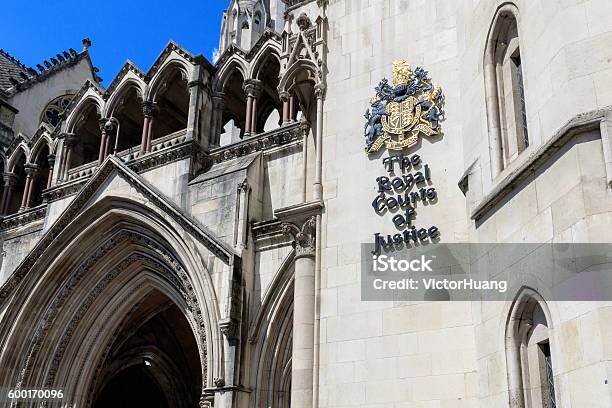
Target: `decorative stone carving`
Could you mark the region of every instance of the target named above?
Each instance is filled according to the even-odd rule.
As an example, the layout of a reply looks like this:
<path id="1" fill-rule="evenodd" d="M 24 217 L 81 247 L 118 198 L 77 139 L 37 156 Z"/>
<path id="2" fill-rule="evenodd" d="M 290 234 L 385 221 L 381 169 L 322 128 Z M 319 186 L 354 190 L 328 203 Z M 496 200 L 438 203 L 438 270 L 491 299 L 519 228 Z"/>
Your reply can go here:
<path id="1" fill-rule="evenodd" d="M 208 160 L 213 164 L 221 163 L 259 151 L 265 151 L 276 147 L 289 146 L 293 143 L 301 144 L 302 138 L 301 133 L 297 124 L 292 124 L 244 140 L 230 145 L 212 149 L 208 156 Z"/>
<path id="2" fill-rule="evenodd" d="M 47 205 L 41 205 L 28 210 L 17 213 L 3 217 L 2 221 L 0 221 L 0 231 L 4 231 L 19 227 L 21 227 L 39 220 L 43 220 L 46 214 L 47 210 Z"/>
<path id="3" fill-rule="evenodd" d="M 52 364 L 47 373 L 46 387 L 51 387 L 64 352 L 72 337 L 74 331 L 79 322 L 96 299 L 110 283 L 116 277 L 133 263 L 138 262 L 147 265 L 149 269 L 157 271 L 164 276 L 166 280 L 172 284 L 187 304 L 190 314 L 195 320 L 194 325 L 197 331 L 197 339 L 206 339 L 205 325 L 193 286 L 190 282 L 187 273 L 179 262 L 157 242 L 137 232 L 123 230 L 107 239 L 90 257 L 84 260 L 60 289 L 37 328 L 29 344 L 29 350 L 20 374 L 19 383 L 24 384 L 32 368 L 31 362 L 35 360 L 35 355 L 48 331 L 52 326 L 62 306 L 81 280 L 97 263 L 101 259 L 116 247 L 127 241 L 140 244 L 156 252 L 160 257 L 160 261 L 154 260 L 139 253 L 134 253 L 120 262 L 118 266 L 112 269 L 89 293 L 68 325 L 52 360 Z M 199 341 L 201 360 L 206 361 L 206 346 L 203 341 Z"/>
<path id="4" fill-rule="evenodd" d="M 157 107 L 155 103 L 151 101 L 145 101 L 142 103 L 143 115 L 146 117 L 154 117 L 156 116 L 158 111 Z"/>
<path id="5" fill-rule="evenodd" d="M 244 86 L 244 90 L 247 96 L 252 96 L 250 97 L 258 98 L 260 95 L 263 88 L 262 85 L 261 81 L 254 79 L 249 79 L 245 81 Z"/>
<path id="6" fill-rule="evenodd" d="M 297 24 L 300 29 L 300 30 L 304 31 L 311 27 L 311 22 L 307 15 L 305 13 L 301 13 L 296 22 Z"/>
<path id="7" fill-rule="evenodd" d="M 222 333 L 228 340 L 235 340 L 238 338 L 239 328 L 239 322 L 235 319 L 231 318 L 227 318 L 220 321 L 219 326 Z"/>
<path id="8" fill-rule="evenodd" d="M 296 256 L 314 256 L 316 245 L 316 216 L 312 216 L 307 219 L 301 227 L 293 223 L 283 223 L 281 228 L 285 235 L 290 235 L 294 240 L 292 244 L 296 251 Z"/>

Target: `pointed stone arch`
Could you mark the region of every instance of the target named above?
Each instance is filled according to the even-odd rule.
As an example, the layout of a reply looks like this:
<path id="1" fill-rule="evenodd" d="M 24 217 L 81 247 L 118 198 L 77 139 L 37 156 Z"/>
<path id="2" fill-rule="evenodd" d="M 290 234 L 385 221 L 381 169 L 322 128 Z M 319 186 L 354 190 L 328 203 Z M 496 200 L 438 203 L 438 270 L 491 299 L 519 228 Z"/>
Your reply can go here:
<path id="1" fill-rule="evenodd" d="M 126 283 L 134 281 L 164 293 L 181 309 L 188 311 L 188 320 L 198 344 L 202 365 L 202 389 L 212 386 L 221 369 L 222 344 L 218 326 L 219 312 L 211 279 L 200 254 L 194 253 L 184 240 L 184 233 L 171 227 L 167 221 L 141 203 L 115 196 L 107 196 L 82 212 L 43 249 L 21 281 L 13 282 L 14 289 L 10 304 L 0 324 L 0 336 L 5 346 L 0 354 L 0 360 L 5 368 L 0 375 L 5 382 L 23 386 L 36 383 L 59 384 L 74 395 L 78 395 L 78 405 L 83 406 L 91 392 L 99 361 L 110 338 L 104 338 L 118 323 L 110 313 L 103 337 L 96 337 L 96 332 L 86 340 L 79 337 L 77 333 L 89 333 L 102 316 L 98 300 L 106 294 L 113 294 L 128 286 L 138 292 L 142 287 Z M 118 308 L 123 314 L 131 304 L 124 301 L 132 296 L 116 297 L 108 295 L 107 299 L 116 299 Z M 75 371 L 72 361 L 81 361 L 81 367 Z M 99 356 L 88 360 L 84 356 Z M 82 225 L 89 226 L 83 231 Z"/>
<path id="2" fill-rule="evenodd" d="M 193 72 L 193 67 L 185 61 L 177 57 L 168 59 L 151 79 L 147 97 L 144 102 L 150 103 L 152 107 L 154 106 L 155 125 L 149 124 L 151 128 L 149 138 L 153 139 L 167 135 L 187 128 L 188 122 L 190 98 L 189 85 Z"/>
<path id="3" fill-rule="evenodd" d="M 272 57 L 276 59 L 280 66 L 281 62 L 281 55 L 282 51 L 280 43 L 274 40 L 268 40 L 257 52 L 252 58 L 248 78 L 260 79 L 260 73 L 262 66 L 268 58 Z"/>
<path id="4" fill-rule="evenodd" d="M 263 297 L 263 301 L 249 333 L 249 341 L 254 346 L 253 357 L 252 382 L 255 386 L 254 395 L 254 408 L 274 407 L 289 408 L 291 400 L 291 361 L 293 334 L 294 263 L 296 253 L 293 249 L 286 257 Z"/>
<path id="5" fill-rule="evenodd" d="M 18 144 L 11 154 L 7 162 L 7 171 L 11 173 L 13 172 L 15 167 L 17 163 L 23 160 L 25 164 L 30 156 L 30 149 L 24 141 Z"/>
<path id="6" fill-rule="evenodd" d="M 117 144 L 119 152 L 141 144 L 144 124 L 145 121 L 143 111 L 144 97 L 146 90 L 146 85 L 143 80 L 134 75 L 131 77 L 124 76 L 123 80 L 112 94 L 106 104 L 105 109 L 104 118 L 113 118 L 117 120 L 121 130 Z"/>
<path id="7" fill-rule="evenodd" d="M 142 101 L 146 95 L 147 85 L 143 80 L 134 75 L 129 76 L 125 75 L 110 96 L 106 102 L 103 114 L 104 117 L 108 117 L 112 116 L 118 105 L 121 101 L 121 98 L 125 96 L 125 93 L 134 88 Z"/>
<path id="8" fill-rule="evenodd" d="M 85 112 L 83 111 L 93 106 L 96 110 L 98 115 L 101 116 L 104 108 L 105 103 L 101 96 L 96 93 L 92 92 L 88 92 L 84 97 L 82 97 L 70 111 L 66 120 L 66 124 L 65 128 L 68 133 L 74 133 L 75 127 L 81 118 L 79 117 Z"/>
<path id="9" fill-rule="evenodd" d="M 35 163 L 39 159 L 39 155 L 42 149 L 47 146 L 50 154 L 54 150 L 55 144 L 52 140 L 49 135 L 45 133 L 40 137 L 32 147 L 29 160 L 30 162 Z"/>
<path id="10" fill-rule="evenodd" d="M 155 102 L 161 89 L 164 88 L 164 83 L 174 73 L 179 72 L 182 78 L 185 82 L 189 82 L 193 70 L 191 64 L 181 58 L 175 57 L 170 57 L 160 65 L 159 69 L 153 74 L 149 82 L 149 85 L 146 96 L 146 100 Z"/>
<path id="11" fill-rule="evenodd" d="M 522 408 L 533 405 L 528 403 L 531 399 L 531 391 L 537 381 L 542 401 L 536 402 L 536 406 L 555 406 L 555 393 L 552 358 L 555 354 L 556 345 L 553 340 L 553 319 L 547 303 L 539 292 L 531 288 L 523 285 L 518 291 L 510 306 L 505 325 L 504 340 L 508 386 L 508 399 L 510 408 Z M 540 372 L 537 373 L 538 378 L 530 378 L 530 368 L 534 366 L 529 361 L 530 348 L 542 346 L 542 357 L 542 361 L 536 362 L 550 378 L 540 378 Z"/>
<path id="12" fill-rule="evenodd" d="M 223 64 L 217 68 L 217 73 L 215 76 L 215 81 L 213 86 L 216 92 L 223 92 L 226 86 L 228 80 L 233 75 L 235 70 L 239 71 L 240 75 L 246 80 L 249 76 L 248 64 L 244 58 L 235 53 L 226 60 L 224 60 Z M 225 52 L 231 52 L 231 50 Z"/>

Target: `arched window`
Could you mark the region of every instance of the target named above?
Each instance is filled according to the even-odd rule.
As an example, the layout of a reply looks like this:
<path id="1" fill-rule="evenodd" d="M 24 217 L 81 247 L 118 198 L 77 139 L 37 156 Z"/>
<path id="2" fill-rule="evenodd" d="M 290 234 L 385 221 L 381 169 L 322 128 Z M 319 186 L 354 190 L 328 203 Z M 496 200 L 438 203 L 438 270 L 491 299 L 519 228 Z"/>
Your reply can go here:
<path id="1" fill-rule="evenodd" d="M 42 194 L 43 190 L 49 187 L 49 179 L 50 169 L 49 156 L 50 152 L 47 144 L 44 144 L 32 162 L 36 165 L 37 171 L 33 176 L 31 182 L 32 184 L 31 189 L 32 191 L 30 201 L 30 206 L 32 207 L 37 206 L 43 203 L 43 199 Z"/>
<path id="2" fill-rule="evenodd" d="M 277 91 L 279 83 L 280 67 L 279 59 L 275 55 L 271 54 L 261 61 L 261 65 L 257 70 L 257 79 L 261 81 L 262 87 L 262 91 L 258 99 L 256 116 L 256 125 L 252 132 L 257 134 L 280 127 L 281 121 L 280 112 L 282 112 L 283 107 Z"/>
<path id="3" fill-rule="evenodd" d="M 137 146 L 141 143 L 141 139 L 144 120 L 142 105 L 142 97 L 136 87 L 130 87 L 124 91 L 110 115 L 117 119 L 120 125 L 120 133 L 118 143 L 118 152 Z"/>
<path id="4" fill-rule="evenodd" d="M 45 108 L 42 113 L 41 117 L 41 121 L 49 124 L 54 127 L 59 123 L 59 117 L 61 113 L 65 110 L 71 100 L 73 96 L 72 94 L 66 94 L 52 100 Z"/>
<path id="5" fill-rule="evenodd" d="M 555 383 L 553 367 L 553 354 L 551 350 L 549 314 L 544 300 L 534 291 L 524 288 L 517 297 L 514 303 L 509 316 L 506 329 L 506 351 L 510 401 L 518 401 L 520 406 L 531 408 L 556 408 Z"/>
<path id="6" fill-rule="evenodd" d="M 152 140 L 177 132 L 181 130 L 186 129 L 188 120 L 189 106 L 190 97 L 188 87 L 187 74 L 177 64 L 166 68 L 167 72 L 160 78 L 161 82 L 156 90 L 154 94 L 153 101 L 156 105 L 157 109 L 157 115 L 155 123 L 152 127 Z"/>
<path id="7" fill-rule="evenodd" d="M 259 34 L 262 30 L 262 16 L 260 11 L 256 11 L 254 15 L 253 22 L 253 27 L 254 31 L 258 32 Z"/>
<path id="8" fill-rule="evenodd" d="M 26 173 L 25 169 L 26 165 L 26 154 L 22 149 L 18 149 L 16 153 L 16 158 L 12 167 L 8 169 L 11 174 L 9 190 L 6 199 L 5 207 L 3 211 L 6 215 L 17 213 L 24 204 L 24 198 L 26 183 Z"/>
<path id="9" fill-rule="evenodd" d="M 485 75 L 487 98 L 487 109 L 490 141 L 491 145 L 493 177 L 497 174 L 529 146 L 529 139 L 525 96 L 524 71 L 521 54 L 517 18 L 518 13 L 515 5 L 507 4 L 499 9 L 495 17 L 490 31 L 485 54 Z"/>
<path id="10" fill-rule="evenodd" d="M 68 163 L 68 170 L 97 160 L 99 156 L 99 152 L 101 147 L 101 138 L 100 121 L 101 117 L 98 106 L 94 101 L 89 101 L 84 105 L 72 132 L 76 135 L 76 142 L 72 151 L 70 163 Z"/>
<path id="11" fill-rule="evenodd" d="M 223 85 L 222 91 L 224 95 L 224 109 L 221 115 L 220 145 L 228 144 L 236 141 L 244 136 L 246 116 L 245 107 L 247 103 L 247 99 L 243 88 L 244 82 L 244 78 L 241 71 L 233 67 L 233 71 Z"/>

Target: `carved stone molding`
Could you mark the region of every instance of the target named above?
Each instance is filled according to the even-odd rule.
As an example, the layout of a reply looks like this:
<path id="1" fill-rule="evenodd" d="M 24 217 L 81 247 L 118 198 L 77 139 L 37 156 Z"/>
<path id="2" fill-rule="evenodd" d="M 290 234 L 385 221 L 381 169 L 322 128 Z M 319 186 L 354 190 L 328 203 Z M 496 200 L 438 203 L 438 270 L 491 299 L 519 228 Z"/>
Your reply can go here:
<path id="1" fill-rule="evenodd" d="M 287 222 L 282 224 L 282 230 L 284 234 L 289 235 L 293 238 L 293 244 L 292 244 L 296 251 L 296 257 L 305 256 L 314 256 L 316 245 L 316 216 L 311 216 L 305 221 L 301 227 L 293 223 Z"/>
<path id="2" fill-rule="evenodd" d="M 149 199 L 155 205 L 174 216 L 175 221 L 184 229 L 193 235 L 209 250 L 222 261 L 227 264 L 235 262 L 236 258 L 231 250 L 225 247 L 205 232 L 175 206 L 163 199 L 137 180 L 132 180 L 131 176 L 117 164 L 111 163 L 108 158 L 105 164 L 99 169 L 94 179 L 85 183 L 78 196 L 67 208 L 57 221 L 53 224 L 4 284 L 0 288 L 0 304 L 12 293 L 46 249 L 60 234 L 77 215 L 91 196 L 107 178 L 112 171 L 119 170 L 119 174 L 125 178 L 130 178 L 129 182 L 133 184 L 135 188 Z"/>
<path id="3" fill-rule="evenodd" d="M 0 232 L 2 232 L 24 226 L 28 224 L 32 223 L 36 221 L 42 220 L 46 217 L 47 207 L 45 203 L 36 207 L 10 215 L 3 217 L 0 223 Z"/>
<path id="4" fill-rule="evenodd" d="M 51 361 L 51 366 L 47 372 L 45 385 L 49 387 L 53 385 L 59 364 L 77 326 L 95 300 L 112 281 L 122 272 L 134 263 L 138 262 L 163 275 L 175 288 L 186 303 L 191 316 L 195 319 L 196 334 L 198 339 L 206 339 L 205 325 L 202 312 L 197 302 L 197 298 L 186 271 L 178 261 L 158 243 L 150 238 L 136 232 L 123 230 L 107 239 L 98 249 L 81 263 L 58 291 L 52 303 L 46 311 L 29 343 L 27 357 L 21 370 L 18 385 L 23 385 L 29 376 L 36 353 L 64 304 L 72 292 L 77 288 L 79 283 L 97 263 L 101 259 L 115 248 L 127 241 L 140 244 L 154 251 L 164 263 L 139 253 L 134 253 L 120 262 L 117 266 L 107 273 L 88 294 L 67 326 Z M 202 363 L 206 365 L 206 346 L 204 342 L 199 342 Z"/>
<path id="5" fill-rule="evenodd" d="M 241 141 L 230 145 L 211 149 L 207 158 L 211 165 L 224 162 L 256 152 L 269 150 L 277 147 L 288 146 L 294 143 L 302 143 L 302 135 L 298 124 L 296 123 L 273 130 Z"/>
<path id="6" fill-rule="evenodd" d="M 263 88 L 262 84 L 260 80 L 252 79 L 247 79 L 244 84 L 244 90 L 246 95 L 251 97 L 258 98 Z"/>
<path id="7" fill-rule="evenodd" d="M 311 22 L 307 15 L 305 13 L 301 13 L 299 17 L 297 18 L 296 22 L 300 30 L 304 31 L 311 27 Z"/>
<path id="8" fill-rule="evenodd" d="M 146 117 L 152 117 L 156 116 L 158 111 L 157 107 L 155 103 L 151 101 L 143 101 L 142 104 L 143 115 Z"/>
<path id="9" fill-rule="evenodd" d="M 225 337 L 229 340 L 237 340 L 239 333 L 239 321 L 233 318 L 225 318 L 227 319 L 222 319 L 219 323 L 220 330 Z"/>

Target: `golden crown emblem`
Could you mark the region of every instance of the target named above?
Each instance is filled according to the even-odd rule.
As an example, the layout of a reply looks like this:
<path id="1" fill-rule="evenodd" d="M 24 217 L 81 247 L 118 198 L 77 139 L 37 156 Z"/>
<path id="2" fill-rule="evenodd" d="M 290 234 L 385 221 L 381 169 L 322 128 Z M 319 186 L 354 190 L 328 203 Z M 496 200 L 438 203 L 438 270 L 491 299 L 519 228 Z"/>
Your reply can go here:
<path id="1" fill-rule="evenodd" d="M 392 81 L 393 85 L 397 85 L 406 84 L 410 81 L 412 74 L 412 69 L 410 64 L 405 60 L 400 60 L 394 62 L 392 66 Z"/>

